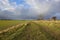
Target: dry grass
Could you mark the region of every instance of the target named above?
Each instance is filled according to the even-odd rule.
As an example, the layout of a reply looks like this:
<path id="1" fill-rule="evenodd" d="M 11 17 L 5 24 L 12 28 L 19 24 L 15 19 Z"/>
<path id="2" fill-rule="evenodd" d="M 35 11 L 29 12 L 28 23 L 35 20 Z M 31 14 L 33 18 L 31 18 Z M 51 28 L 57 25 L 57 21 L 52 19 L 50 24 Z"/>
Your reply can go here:
<path id="1" fill-rule="evenodd" d="M 56 21 L 50 20 L 52 21 L 42 20 L 38 20 L 40 21 L 34 20 L 36 21 L 20 21 L 17 23 L 22 24 L 23 22 L 23 25 L 15 25 L 18 27 L 12 27 L 14 28 L 7 31 L 0 34 L 0 40 L 60 40 L 60 21 Z M 15 23 L 15 22 L 16 21 L 12 22 Z M 6 25 L 8 24 L 7 22 Z M 0 21 L 2 22 L 2 23 L 4 22 Z M 7 30 L 6 28 L 5 30 Z M 1 23 L 0 24 L 1 26 Z M 2 24 L 2 25 L 3 25 L 4 24 Z M 9 26 L 9 28 L 10 28 L 10 27 Z M 1 29 L 1 28 L 0 27 L 0 29 Z"/>

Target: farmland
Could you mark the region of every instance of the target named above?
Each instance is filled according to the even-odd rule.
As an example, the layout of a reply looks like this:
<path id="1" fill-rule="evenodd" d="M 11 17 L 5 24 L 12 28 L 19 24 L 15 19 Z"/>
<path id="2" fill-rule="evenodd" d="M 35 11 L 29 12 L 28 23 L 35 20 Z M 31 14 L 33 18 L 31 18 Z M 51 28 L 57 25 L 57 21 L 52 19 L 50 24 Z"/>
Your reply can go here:
<path id="1" fill-rule="evenodd" d="M 36 20 L 28 21 L 22 20 L 24 21 L 20 20 L 0 20 L 0 40 L 60 40 L 60 21 L 56 21 L 50 20 L 52 21 L 40 20 Z"/>

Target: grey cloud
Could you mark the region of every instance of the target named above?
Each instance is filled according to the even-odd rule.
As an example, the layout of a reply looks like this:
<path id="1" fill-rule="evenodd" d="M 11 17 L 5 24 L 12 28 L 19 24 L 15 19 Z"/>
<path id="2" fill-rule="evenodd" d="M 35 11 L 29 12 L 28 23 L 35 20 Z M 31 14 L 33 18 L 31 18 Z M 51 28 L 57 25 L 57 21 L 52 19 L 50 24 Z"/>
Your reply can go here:
<path id="1" fill-rule="evenodd" d="M 24 7 L 24 5 L 19 5 L 18 6 L 15 3 L 13 3 L 8 6 L 8 8 L 11 8 L 6 10 L 2 10 L 3 9 L 7 8 L 7 7 L 2 6 L 2 4 L 0 3 L 1 6 L 0 7 L 1 10 L 0 10 L 0 19 L 37 19 L 38 18 L 38 16 L 42 14 L 42 16 L 45 16 L 45 18 L 49 18 L 53 16 L 57 16 L 59 20 L 60 19 L 60 16 L 59 15 L 60 15 L 60 5 L 59 4 L 60 4 L 60 2 L 57 2 L 57 1 L 52 1 L 52 0 L 49 0 L 47 1 L 47 0 L 45 0 L 45 1 L 43 0 L 42 3 L 41 2 L 39 2 L 39 0 L 37 1 L 34 0 L 34 1 L 30 0 L 28 1 L 28 0 L 25 2 L 32 7 L 26 8 Z M 14 6 L 11 5 L 14 5 Z M 39 4 L 37 5 L 37 4 Z M 9 6 L 11 6 L 9 7 Z M 16 6 L 14 7 L 14 6 Z M 40 1 L 41 1 L 41 0 Z M 43 2 L 44 1 L 44 2 Z M 40 4 L 39 3 L 40 3 Z M 6 5 L 5 5 L 6 6 Z M 12 8 L 12 9 L 11 9 Z M 13 10 L 12 9 L 13 9 Z M 12 11 L 11 11 L 12 10 Z"/>

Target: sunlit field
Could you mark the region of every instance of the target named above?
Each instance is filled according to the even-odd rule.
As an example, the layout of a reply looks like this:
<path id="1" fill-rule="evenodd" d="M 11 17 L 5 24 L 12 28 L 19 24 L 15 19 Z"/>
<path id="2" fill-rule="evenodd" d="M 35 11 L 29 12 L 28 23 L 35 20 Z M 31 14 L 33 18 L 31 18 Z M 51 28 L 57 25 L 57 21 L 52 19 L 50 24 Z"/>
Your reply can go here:
<path id="1" fill-rule="evenodd" d="M 1 30 L 14 26 L 21 23 L 25 23 L 25 21 L 23 19 L 22 21 L 18 20 L 0 20 L 0 30 Z"/>
<path id="2" fill-rule="evenodd" d="M 52 20 L 48 21 L 49 20 L 31 20 L 33 21 L 25 20 L 0 20 L 0 40 L 60 40 L 60 21 L 56 20 L 57 21 Z"/>

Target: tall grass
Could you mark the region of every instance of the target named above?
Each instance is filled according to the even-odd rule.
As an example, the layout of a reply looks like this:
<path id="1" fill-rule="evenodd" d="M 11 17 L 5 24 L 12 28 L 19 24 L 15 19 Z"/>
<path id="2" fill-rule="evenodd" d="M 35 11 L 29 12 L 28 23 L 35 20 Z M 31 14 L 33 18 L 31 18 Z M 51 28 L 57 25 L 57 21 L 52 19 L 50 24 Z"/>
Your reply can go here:
<path id="1" fill-rule="evenodd" d="M 45 20 L 38 21 L 34 20 L 36 21 L 18 21 L 14 20 L 16 21 L 0 21 L 3 23 L 1 24 L 0 22 L 0 25 L 2 25 L 2 28 L 1 27 L 0 29 L 5 28 L 3 29 L 6 29 L 10 27 L 3 28 L 5 27 L 4 25 L 8 26 L 9 24 L 11 25 L 23 24 L 24 25 L 20 25 L 17 27 L 15 26 L 15 28 L 9 30 L 0 34 L 0 40 L 60 40 L 60 21 L 45 21 L 47 20 L 43 21 Z M 9 23 L 10 22 L 11 22 L 11 24 Z M 6 22 L 6 24 L 4 23 Z M 15 23 L 16 23 L 17 24 L 15 24 Z M 3 30 L 1 30 L 1 31 L 2 31 Z M 4 26 L 4 27 L 3 27 L 3 26 Z"/>

